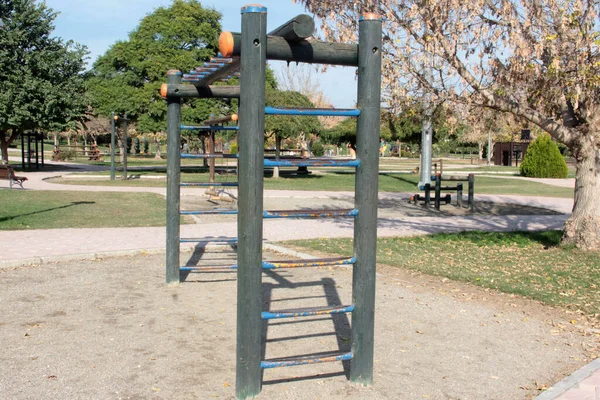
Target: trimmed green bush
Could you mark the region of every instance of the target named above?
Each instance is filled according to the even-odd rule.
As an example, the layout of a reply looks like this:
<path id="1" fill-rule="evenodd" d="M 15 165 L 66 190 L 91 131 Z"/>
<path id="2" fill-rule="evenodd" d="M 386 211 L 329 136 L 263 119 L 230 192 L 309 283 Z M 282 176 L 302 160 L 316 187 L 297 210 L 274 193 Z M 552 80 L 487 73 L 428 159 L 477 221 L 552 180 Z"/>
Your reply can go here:
<path id="1" fill-rule="evenodd" d="M 323 145 L 320 141 L 312 142 L 311 151 L 314 157 L 320 157 L 324 155 L 324 149 Z"/>
<path id="2" fill-rule="evenodd" d="M 556 143 L 553 142 L 548 134 L 543 134 L 531 143 L 527 150 L 520 168 L 520 172 L 522 176 L 540 178 L 566 178 L 568 175 L 568 169 L 565 161 Z"/>

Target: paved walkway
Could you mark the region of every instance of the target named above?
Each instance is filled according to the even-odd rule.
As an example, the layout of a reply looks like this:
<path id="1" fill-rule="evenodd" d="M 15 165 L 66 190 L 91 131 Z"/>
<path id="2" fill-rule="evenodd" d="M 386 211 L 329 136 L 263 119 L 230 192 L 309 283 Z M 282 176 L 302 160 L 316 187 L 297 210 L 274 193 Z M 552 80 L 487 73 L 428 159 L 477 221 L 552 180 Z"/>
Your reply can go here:
<path id="1" fill-rule="evenodd" d="M 113 254 L 132 254 L 138 252 L 163 252 L 165 247 L 165 227 L 160 227 L 146 228 L 100 228 L 0 231 L 0 242 L 2 246 L 0 257 L 0 267 L 28 264 L 37 264 L 65 259 L 92 258 Z M 572 199 L 513 196 L 477 195 L 477 200 L 518 204 L 549 208 L 562 214 L 555 215 L 466 216 L 420 217 L 399 217 L 384 215 L 378 219 L 378 236 L 400 236 L 469 230 L 502 231 L 560 229 L 571 211 L 573 203 Z M 296 239 L 343 237 L 353 237 L 353 222 L 341 220 L 318 220 L 288 220 L 285 225 L 275 220 L 264 220 L 264 239 L 269 242 Z M 564 400 L 600 400 L 600 361 L 596 360 L 540 395 L 539 400 L 559 399 Z M 69 190 L 129 192 L 150 192 L 165 195 L 165 188 L 61 185 L 45 182 L 47 178 L 65 174 L 61 171 L 27 172 L 28 180 L 25 185 L 27 190 Z M 181 225 L 181 237 L 195 237 L 232 238 L 237 236 L 237 222 L 231 220 L 227 222 L 214 222 L 201 224 Z M 321 192 L 278 190 L 267 190 L 264 197 L 275 199 L 330 199 L 353 198 L 354 192 Z M 67 164 L 70 172 L 98 171 L 106 168 L 85 165 Z M 380 200 L 406 201 L 406 193 L 380 193 Z M 574 185 L 574 180 L 548 180 L 541 183 L 569 187 Z M 183 188 L 182 196 L 201 195 L 205 189 Z"/>

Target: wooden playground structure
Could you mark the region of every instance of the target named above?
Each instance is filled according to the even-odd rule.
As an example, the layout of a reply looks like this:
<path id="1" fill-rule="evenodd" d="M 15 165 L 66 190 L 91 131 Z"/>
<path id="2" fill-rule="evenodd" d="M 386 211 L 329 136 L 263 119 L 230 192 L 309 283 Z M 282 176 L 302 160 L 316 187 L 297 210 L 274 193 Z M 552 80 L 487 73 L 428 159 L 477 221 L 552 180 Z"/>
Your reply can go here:
<path id="1" fill-rule="evenodd" d="M 326 43 L 311 38 L 316 27 L 311 16 L 299 15 L 266 35 L 267 9 L 259 5 L 248 5 L 241 9 L 241 33 L 222 32 L 219 42 L 221 54 L 188 74 L 173 69 L 167 73 L 167 83 L 161 87 L 161 93 L 168 105 L 167 205 L 166 284 L 179 284 L 182 273 L 231 269 L 237 271 L 237 314 L 236 397 L 242 400 L 260 394 L 263 369 L 327 362 L 346 361 L 350 363 L 350 381 L 367 385 L 373 382 L 373 364 L 378 185 L 378 158 L 380 115 L 382 20 L 378 14 L 366 13 L 359 20 L 359 44 Z M 358 68 L 358 105 L 356 109 L 316 109 L 265 107 L 265 80 L 267 60 L 350 66 Z M 318 159 L 276 160 L 265 158 L 264 145 L 264 115 L 304 115 L 357 117 L 356 159 Z M 353 209 L 299 210 L 263 210 L 264 167 L 352 167 L 356 169 L 355 204 Z M 354 220 L 354 250 L 352 255 L 317 260 L 263 261 L 263 219 L 348 218 Z M 287 310 L 263 310 L 262 271 L 287 268 L 333 266 L 344 265 L 353 267 L 352 303 Z M 273 319 L 332 315 L 352 313 L 351 351 L 262 360 L 262 325 Z M 195 127 L 181 124 L 181 101 L 186 98 L 240 98 L 238 126 L 228 128 L 238 130 L 238 154 L 180 154 L 181 129 L 218 130 L 210 125 Z M 238 210 L 182 211 L 180 207 L 180 188 L 191 184 L 181 184 L 181 158 L 213 159 L 218 157 L 238 159 L 238 182 L 228 184 L 238 186 Z M 238 214 L 238 238 L 209 239 L 180 237 L 180 217 L 189 215 Z M 180 267 L 180 246 L 182 242 L 206 243 L 210 242 L 237 245 L 237 264 L 206 267 Z M 221 86 L 210 84 L 232 76 L 240 72 L 240 86 Z M 197 182 L 195 186 L 224 186 L 223 182 Z"/>

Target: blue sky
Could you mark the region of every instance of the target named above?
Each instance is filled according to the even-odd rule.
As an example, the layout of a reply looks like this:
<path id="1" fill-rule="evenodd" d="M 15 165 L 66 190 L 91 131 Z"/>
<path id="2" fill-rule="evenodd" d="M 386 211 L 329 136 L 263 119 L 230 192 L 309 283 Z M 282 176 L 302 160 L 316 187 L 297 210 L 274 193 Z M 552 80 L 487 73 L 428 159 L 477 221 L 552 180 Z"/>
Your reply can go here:
<path id="1" fill-rule="evenodd" d="M 135 29 L 141 19 L 158 7 L 170 5 L 171 0 L 46 0 L 46 5 L 60 13 L 55 21 L 55 35 L 67 39 L 71 39 L 87 46 L 91 53 L 91 63 L 117 41 L 127 39 L 128 33 Z M 353 107 L 356 100 L 355 68 L 331 67 L 324 75 L 315 74 L 321 85 L 321 89 L 329 98 L 335 107 Z M 260 3 L 268 8 L 268 31 L 275 28 L 296 15 L 305 12 L 303 7 L 288 0 L 264 0 Z M 209 0 L 200 2 L 206 7 L 212 7 L 223 14 L 222 25 L 224 30 L 240 31 L 240 8 L 251 1 L 225 0 L 217 1 Z M 276 73 L 283 68 L 287 68 L 284 62 L 270 62 Z"/>

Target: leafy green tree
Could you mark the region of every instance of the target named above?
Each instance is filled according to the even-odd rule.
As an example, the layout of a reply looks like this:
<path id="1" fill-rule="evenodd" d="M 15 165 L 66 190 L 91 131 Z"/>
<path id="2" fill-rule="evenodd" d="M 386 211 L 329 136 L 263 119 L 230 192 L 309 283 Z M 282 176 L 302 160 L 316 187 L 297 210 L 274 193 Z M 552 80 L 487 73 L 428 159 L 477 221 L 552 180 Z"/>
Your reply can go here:
<path id="1" fill-rule="evenodd" d="M 521 175 L 529 177 L 544 178 L 567 178 L 568 174 L 568 169 L 565 161 L 556 143 L 554 143 L 549 134 L 542 134 L 529 145 L 520 168 Z"/>
<path id="2" fill-rule="evenodd" d="M 113 111 L 120 114 L 127 113 L 128 117 L 136 123 L 138 133 L 154 133 L 166 130 L 166 102 L 159 95 L 160 85 L 166 81 L 166 72 L 170 69 L 178 69 L 185 73 L 207 61 L 218 52 L 218 37 L 221 30 L 220 22 L 221 14 L 213 9 L 203 8 L 198 0 L 175 0 L 170 7 L 161 7 L 145 17 L 134 31 L 130 33 L 128 40 L 118 42 L 96 61 L 88 77 L 87 82 L 94 109 L 102 115 L 109 115 Z M 216 115 L 229 113 L 232 107 L 231 102 L 211 99 L 186 101 L 182 110 L 182 119 L 187 123 L 197 123 L 207 119 L 212 114 Z"/>
<path id="3" fill-rule="evenodd" d="M 53 22 L 57 14 L 43 3 L 39 4 L 32 0 L 0 1 L 0 19 L 4 25 L 0 30 L 0 146 L 4 162 L 8 164 L 8 147 L 23 131 L 37 129 L 56 131 L 75 128 L 77 124 L 83 120 L 87 108 L 83 78 L 84 61 L 87 51 L 85 47 L 70 41 L 65 42 L 61 39 L 52 37 Z"/>

